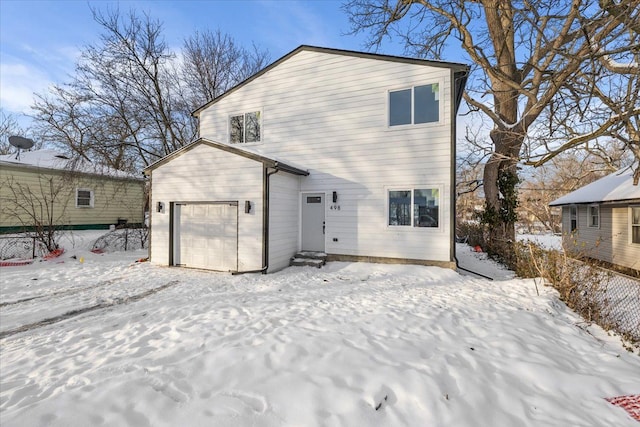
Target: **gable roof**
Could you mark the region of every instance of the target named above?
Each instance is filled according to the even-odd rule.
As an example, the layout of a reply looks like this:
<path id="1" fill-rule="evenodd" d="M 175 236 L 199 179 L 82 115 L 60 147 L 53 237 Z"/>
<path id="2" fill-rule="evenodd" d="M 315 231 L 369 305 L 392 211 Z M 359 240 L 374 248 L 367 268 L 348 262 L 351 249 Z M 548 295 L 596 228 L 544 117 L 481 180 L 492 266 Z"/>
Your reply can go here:
<path id="1" fill-rule="evenodd" d="M 636 186 L 633 185 L 633 171 L 630 169 L 615 172 L 576 190 L 550 203 L 549 206 L 559 206 L 573 204 L 579 204 L 608 202 L 631 201 L 635 200 L 640 201 L 640 185 Z"/>
<path id="2" fill-rule="evenodd" d="M 8 167 L 14 167 L 35 170 L 63 171 L 93 175 L 102 176 L 108 178 L 142 180 L 144 179 L 135 175 L 81 159 L 72 159 L 58 152 L 48 149 L 41 149 L 32 151 L 22 151 L 18 154 L 0 155 L 0 165 Z"/>
<path id="3" fill-rule="evenodd" d="M 153 170 L 163 165 L 200 145 L 205 145 L 247 158 L 263 163 L 267 167 L 297 175 L 305 176 L 309 175 L 309 172 L 299 167 L 291 165 L 273 157 L 268 157 L 257 150 L 244 147 L 240 148 L 234 145 L 225 144 L 203 138 L 200 138 L 187 145 L 171 153 L 148 166 L 144 170 L 145 175 L 149 175 Z"/>
<path id="4" fill-rule="evenodd" d="M 256 79 L 295 55 L 303 51 L 310 51 L 328 54 L 348 56 L 403 63 L 412 64 L 451 69 L 456 73 L 456 111 L 460 103 L 462 96 L 462 92 L 466 83 L 467 76 L 470 69 L 468 65 L 459 63 L 440 61 L 427 60 L 423 59 L 380 54 L 321 47 L 306 45 L 302 45 L 277 60 L 258 72 L 192 112 L 193 117 L 198 117 L 201 111 Z"/>

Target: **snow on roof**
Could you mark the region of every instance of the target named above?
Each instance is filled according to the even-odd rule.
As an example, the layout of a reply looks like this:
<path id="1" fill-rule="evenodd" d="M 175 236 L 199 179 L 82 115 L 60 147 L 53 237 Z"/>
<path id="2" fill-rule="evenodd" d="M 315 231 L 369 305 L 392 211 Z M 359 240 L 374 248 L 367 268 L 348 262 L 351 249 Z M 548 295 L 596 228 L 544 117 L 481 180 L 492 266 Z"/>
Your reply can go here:
<path id="1" fill-rule="evenodd" d="M 31 167 L 61 170 L 74 171 L 84 173 L 102 175 L 119 178 L 130 178 L 141 179 L 141 178 L 126 172 L 113 169 L 100 164 L 95 164 L 82 159 L 76 160 L 70 158 L 54 150 L 45 149 L 30 151 L 22 151 L 18 154 L 0 155 L 0 164 L 3 163 Z"/>
<path id="2" fill-rule="evenodd" d="M 630 168 L 625 171 L 617 171 L 596 181 L 555 200 L 548 205 L 552 206 L 556 206 L 572 204 L 621 201 L 637 199 L 640 200 L 640 185 L 636 186 L 633 185 L 633 172 Z"/>

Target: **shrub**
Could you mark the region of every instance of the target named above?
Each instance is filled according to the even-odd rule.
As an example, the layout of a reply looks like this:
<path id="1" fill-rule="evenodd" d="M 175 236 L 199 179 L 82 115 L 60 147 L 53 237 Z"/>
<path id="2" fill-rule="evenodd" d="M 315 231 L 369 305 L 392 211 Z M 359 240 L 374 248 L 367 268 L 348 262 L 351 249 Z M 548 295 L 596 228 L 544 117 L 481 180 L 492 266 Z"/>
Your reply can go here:
<path id="1" fill-rule="evenodd" d="M 554 287 L 559 293 L 560 299 L 570 308 L 580 315 L 588 322 L 596 323 L 607 330 L 614 330 L 619 333 L 633 345 L 640 346 L 640 331 L 635 325 L 640 323 L 640 298 L 634 297 L 633 291 L 638 291 L 637 283 L 628 284 L 634 279 L 617 276 L 614 272 L 602 268 L 594 261 L 588 258 L 581 260 L 569 257 L 566 251 L 546 249 L 535 243 L 527 241 L 514 244 L 513 262 L 510 266 L 519 277 L 529 278 L 542 277 L 547 285 Z M 620 319 L 626 316 L 626 320 Z"/>

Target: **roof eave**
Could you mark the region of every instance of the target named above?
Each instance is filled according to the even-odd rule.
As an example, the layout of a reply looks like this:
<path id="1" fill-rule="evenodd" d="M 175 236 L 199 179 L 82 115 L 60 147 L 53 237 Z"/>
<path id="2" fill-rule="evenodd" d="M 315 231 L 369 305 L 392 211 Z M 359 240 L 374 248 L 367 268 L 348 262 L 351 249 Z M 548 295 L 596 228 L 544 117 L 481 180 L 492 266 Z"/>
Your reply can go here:
<path id="1" fill-rule="evenodd" d="M 632 198 L 630 199 L 603 200 L 586 201 L 570 202 L 565 202 L 557 203 L 553 202 L 549 203 L 549 207 L 556 207 L 576 205 L 582 205 L 605 204 L 609 205 L 614 204 L 633 204 L 640 203 L 640 198 Z"/>

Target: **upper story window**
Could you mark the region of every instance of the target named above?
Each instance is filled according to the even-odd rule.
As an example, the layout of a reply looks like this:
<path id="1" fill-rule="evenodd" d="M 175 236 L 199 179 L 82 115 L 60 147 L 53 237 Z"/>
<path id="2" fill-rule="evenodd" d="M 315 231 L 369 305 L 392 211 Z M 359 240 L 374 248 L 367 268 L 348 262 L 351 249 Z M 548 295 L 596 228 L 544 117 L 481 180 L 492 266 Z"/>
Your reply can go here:
<path id="1" fill-rule="evenodd" d="M 439 228 L 439 189 L 435 188 L 411 189 L 410 188 L 399 190 L 392 190 L 388 191 L 388 226 L 404 226 Z"/>
<path id="2" fill-rule="evenodd" d="M 596 228 L 600 226 L 600 212 L 599 205 L 592 205 L 588 207 L 589 219 L 589 227 L 594 227 Z"/>
<path id="3" fill-rule="evenodd" d="M 388 109 L 389 113 L 388 122 L 389 126 L 394 126 L 416 124 L 434 123 L 440 121 L 440 106 L 439 100 L 440 96 L 439 83 L 417 86 L 401 90 L 389 91 Z"/>
<path id="4" fill-rule="evenodd" d="M 236 143 L 248 143 L 261 141 L 261 111 L 256 111 L 247 113 L 229 116 L 229 142 L 233 144 Z"/>
<path id="5" fill-rule="evenodd" d="M 630 209 L 631 243 L 640 244 L 640 206 L 631 206 Z"/>
<path id="6" fill-rule="evenodd" d="M 76 188 L 76 208 L 92 208 L 94 205 L 94 195 L 93 190 L 84 188 Z"/>

